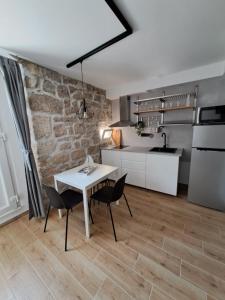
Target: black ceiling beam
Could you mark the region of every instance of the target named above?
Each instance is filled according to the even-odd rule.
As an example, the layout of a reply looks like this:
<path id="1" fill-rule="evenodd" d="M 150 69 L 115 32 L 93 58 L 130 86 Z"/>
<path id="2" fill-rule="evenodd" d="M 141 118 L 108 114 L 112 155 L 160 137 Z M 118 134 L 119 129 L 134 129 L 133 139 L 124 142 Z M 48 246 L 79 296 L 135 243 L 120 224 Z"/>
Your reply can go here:
<path id="1" fill-rule="evenodd" d="M 112 45 L 116 43 L 125 38 L 133 33 L 133 30 L 121 12 L 116 5 L 113 0 L 105 0 L 105 1 L 111 9 L 115 15 L 118 19 L 125 29 L 126 30 L 122 33 L 113 38 L 99 46 L 90 51 L 78 58 L 71 62 L 66 65 L 67 68 L 70 68 L 75 65 L 79 63 L 81 63 L 86 59 L 95 54 Z"/>

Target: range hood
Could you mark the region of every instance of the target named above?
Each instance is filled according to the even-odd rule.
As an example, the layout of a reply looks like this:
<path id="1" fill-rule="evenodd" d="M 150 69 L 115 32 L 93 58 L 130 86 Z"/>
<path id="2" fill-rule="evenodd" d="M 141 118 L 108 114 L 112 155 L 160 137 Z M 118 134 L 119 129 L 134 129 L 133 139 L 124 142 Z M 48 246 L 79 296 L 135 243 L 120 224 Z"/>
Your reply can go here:
<path id="1" fill-rule="evenodd" d="M 131 122 L 130 115 L 130 106 L 131 108 L 130 100 L 130 96 L 122 96 L 124 97 L 120 97 L 119 102 L 119 121 L 116 122 L 110 125 L 109 127 L 126 127 L 135 125 Z"/>

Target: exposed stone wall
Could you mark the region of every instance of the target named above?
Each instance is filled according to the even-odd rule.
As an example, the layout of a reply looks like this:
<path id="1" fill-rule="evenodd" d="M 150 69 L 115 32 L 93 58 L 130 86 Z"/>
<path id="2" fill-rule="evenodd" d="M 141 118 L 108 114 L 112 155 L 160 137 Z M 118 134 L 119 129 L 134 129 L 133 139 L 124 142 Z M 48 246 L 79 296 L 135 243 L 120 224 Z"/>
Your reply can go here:
<path id="1" fill-rule="evenodd" d="M 100 146 L 99 128 L 109 123 L 111 119 L 111 101 L 106 99 L 105 91 L 88 84 L 84 84 L 85 96 L 88 112 L 93 116 L 86 120 L 80 120 L 76 114 L 79 108 L 79 105 L 82 98 L 82 85 L 80 81 L 64 76 L 56 72 L 26 61 L 22 61 L 27 97 L 27 107 L 31 133 L 32 145 L 41 181 L 47 184 L 53 184 L 53 174 L 60 172 L 78 165 L 84 161 L 86 154 L 91 154 L 95 161 L 99 163 L 100 157 L 99 145 Z"/>

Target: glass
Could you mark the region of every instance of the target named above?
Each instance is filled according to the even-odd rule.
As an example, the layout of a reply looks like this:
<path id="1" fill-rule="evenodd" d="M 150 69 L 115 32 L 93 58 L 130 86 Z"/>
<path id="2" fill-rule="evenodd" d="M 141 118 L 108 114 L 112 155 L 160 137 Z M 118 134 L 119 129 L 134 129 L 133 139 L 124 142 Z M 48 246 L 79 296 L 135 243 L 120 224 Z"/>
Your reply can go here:
<path id="1" fill-rule="evenodd" d="M 144 103 L 143 101 L 140 105 L 139 109 L 140 111 L 144 111 Z"/>
<path id="2" fill-rule="evenodd" d="M 148 106 L 148 110 L 152 110 L 153 108 L 152 102 L 150 101 L 149 100 Z"/>
<path id="3" fill-rule="evenodd" d="M 155 108 L 156 110 L 160 108 L 160 102 L 158 101 L 156 102 L 155 103 Z"/>
<path id="4" fill-rule="evenodd" d="M 167 101 L 165 101 L 165 108 L 169 108 L 169 104 L 171 104 Z"/>
<path id="5" fill-rule="evenodd" d="M 190 105 L 190 94 L 188 94 L 186 101 L 186 106 L 189 107 Z"/>

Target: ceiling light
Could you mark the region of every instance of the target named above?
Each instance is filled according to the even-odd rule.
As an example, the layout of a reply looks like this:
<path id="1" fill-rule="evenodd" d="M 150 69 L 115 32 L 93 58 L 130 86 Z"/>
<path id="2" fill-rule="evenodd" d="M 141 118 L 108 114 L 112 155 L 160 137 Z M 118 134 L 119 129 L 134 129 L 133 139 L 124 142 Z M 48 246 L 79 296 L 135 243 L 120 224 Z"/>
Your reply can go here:
<path id="1" fill-rule="evenodd" d="M 81 101 L 79 110 L 78 114 L 78 118 L 81 119 L 88 119 L 89 117 L 87 111 L 86 101 L 84 95 L 84 87 L 83 76 L 83 72 L 82 61 L 81 63 L 81 73 L 82 89 L 82 101 Z"/>

